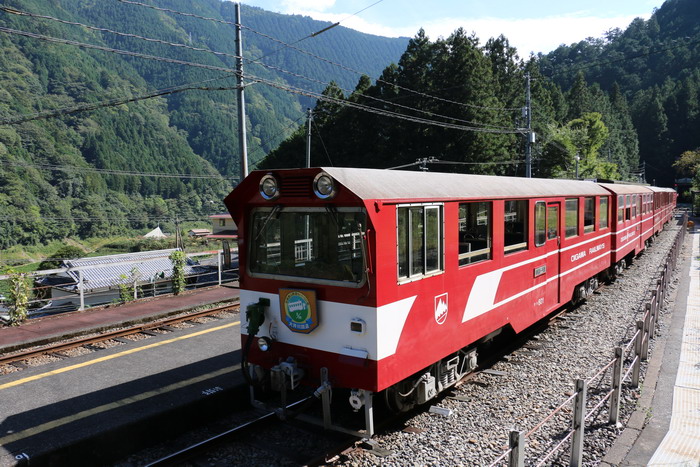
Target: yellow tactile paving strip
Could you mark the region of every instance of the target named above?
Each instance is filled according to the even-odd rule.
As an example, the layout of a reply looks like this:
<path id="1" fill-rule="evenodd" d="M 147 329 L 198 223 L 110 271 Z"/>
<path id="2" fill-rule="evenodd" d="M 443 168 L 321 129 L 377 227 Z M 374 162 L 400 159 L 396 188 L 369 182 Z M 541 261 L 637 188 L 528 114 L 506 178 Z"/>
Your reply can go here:
<path id="1" fill-rule="evenodd" d="M 690 290 L 682 340 L 679 366 L 674 389 L 672 416 L 669 430 L 651 459 L 648 465 L 700 466 L 700 247 L 700 234 L 696 233 L 693 237 L 693 244 L 690 274 Z"/>

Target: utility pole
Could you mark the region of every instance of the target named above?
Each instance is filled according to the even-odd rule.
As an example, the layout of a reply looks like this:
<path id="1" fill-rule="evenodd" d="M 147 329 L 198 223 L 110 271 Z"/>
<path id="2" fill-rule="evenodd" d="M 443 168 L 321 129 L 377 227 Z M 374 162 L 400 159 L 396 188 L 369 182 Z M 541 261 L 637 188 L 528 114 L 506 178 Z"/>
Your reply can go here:
<path id="1" fill-rule="evenodd" d="M 241 161 L 240 162 L 240 177 L 239 184 L 248 174 L 248 165 L 247 142 L 246 126 L 245 103 L 243 80 L 243 54 L 240 3 L 236 3 L 235 9 L 236 35 L 237 75 L 238 118 L 239 134 L 239 144 Z"/>
<path id="2" fill-rule="evenodd" d="M 307 168 L 311 167 L 311 126 L 313 118 L 313 112 L 311 108 L 306 109 L 308 113 L 307 124 L 307 133 L 306 156 L 306 166 Z"/>
<path id="3" fill-rule="evenodd" d="M 526 121 L 526 137 L 525 150 L 526 178 L 531 178 L 532 174 L 532 145 L 534 142 L 534 134 L 531 128 L 532 121 L 531 120 L 531 91 L 530 87 L 531 81 L 529 72 L 525 74 L 526 80 L 526 106 L 524 110 Z"/>

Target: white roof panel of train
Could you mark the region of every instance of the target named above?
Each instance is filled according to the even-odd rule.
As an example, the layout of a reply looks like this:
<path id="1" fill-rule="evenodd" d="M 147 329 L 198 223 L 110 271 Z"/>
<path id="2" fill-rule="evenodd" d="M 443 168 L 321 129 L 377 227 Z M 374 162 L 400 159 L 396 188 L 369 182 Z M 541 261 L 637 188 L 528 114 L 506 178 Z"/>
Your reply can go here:
<path id="1" fill-rule="evenodd" d="M 518 198 L 588 195 L 609 195 L 609 192 L 595 182 L 555 179 L 542 179 L 444 173 L 373 169 L 339 168 L 332 167 L 322 169 L 362 199 L 375 199 L 396 200 L 419 199 Z"/>
<path id="2" fill-rule="evenodd" d="M 675 193 L 677 191 L 673 189 L 665 187 L 659 187 L 651 186 L 649 187 L 652 191 L 657 192 L 671 192 Z"/>
<path id="3" fill-rule="evenodd" d="M 618 194 L 632 194 L 647 193 L 653 191 L 650 186 L 628 184 L 606 183 L 600 183 L 600 185 L 608 189 L 613 193 Z"/>

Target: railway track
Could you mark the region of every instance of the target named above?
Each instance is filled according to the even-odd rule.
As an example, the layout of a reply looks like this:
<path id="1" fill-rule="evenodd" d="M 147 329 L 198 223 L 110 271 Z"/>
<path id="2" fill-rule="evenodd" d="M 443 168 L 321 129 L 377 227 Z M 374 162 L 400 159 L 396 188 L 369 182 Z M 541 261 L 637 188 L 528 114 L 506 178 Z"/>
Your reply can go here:
<path id="1" fill-rule="evenodd" d="M 379 457 L 390 455 L 391 451 L 384 450 L 371 441 L 346 434 L 324 431 L 321 427 L 291 418 L 282 421 L 275 412 L 267 412 L 254 418 L 241 423 L 234 427 L 158 459 L 151 460 L 147 466 L 196 465 L 207 465 L 213 462 L 225 464 L 231 462 L 234 456 L 241 455 L 241 463 L 256 462 L 272 465 L 295 465 L 314 466 L 331 464 L 344 454 L 358 448 L 373 453 Z M 548 327 L 551 323 L 565 318 L 567 313 L 573 309 L 570 305 L 557 310 L 532 327 L 530 331 L 522 334 L 506 349 L 500 346 L 487 354 L 478 369 L 462 378 L 455 386 L 453 391 L 449 391 L 427 404 L 400 414 L 385 413 L 377 423 L 378 431 L 410 431 L 409 420 L 421 412 L 427 412 L 430 405 L 439 405 L 443 399 L 454 397 L 450 394 L 463 384 L 468 383 L 478 377 L 483 371 L 487 371 L 501 359 L 530 342 L 534 336 Z M 288 445 L 280 439 L 294 439 L 311 438 L 315 440 L 317 445 L 315 449 L 307 447 L 296 450 L 293 444 Z M 308 403 L 311 397 L 307 397 L 286 407 L 290 413 Z"/>
<path id="2" fill-rule="evenodd" d="M 165 456 L 146 463 L 148 467 L 157 467 L 181 465 L 210 465 L 214 463 L 229 463 L 232 456 L 243 456 L 243 463 L 251 462 L 272 465 L 297 465 L 312 466 L 323 465 L 347 450 L 354 448 L 361 439 L 350 435 L 326 431 L 319 426 L 313 425 L 291 418 L 284 420 L 280 419 L 274 410 L 255 417 L 227 430 Z M 287 411 L 292 413 L 303 408 L 313 401 L 313 396 L 309 396 L 287 406 Z M 312 441 L 299 445 L 300 439 Z"/>
<path id="3" fill-rule="evenodd" d="M 18 362 L 45 355 L 55 355 L 61 358 L 66 358 L 60 353 L 76 348 L 137 334 L 155 335 L 155 330 L 164 329 L 183 322 L 190 321 L 224 312 L 230 312 L 238 310 L 240 304 L 236 303 L 192 312 L 182 315 L 155 320 L 111 331 L 100 332 L 96 335 L 67 340 L 34 348 L 23 350 L 0 356 L 0 365 Z"/>

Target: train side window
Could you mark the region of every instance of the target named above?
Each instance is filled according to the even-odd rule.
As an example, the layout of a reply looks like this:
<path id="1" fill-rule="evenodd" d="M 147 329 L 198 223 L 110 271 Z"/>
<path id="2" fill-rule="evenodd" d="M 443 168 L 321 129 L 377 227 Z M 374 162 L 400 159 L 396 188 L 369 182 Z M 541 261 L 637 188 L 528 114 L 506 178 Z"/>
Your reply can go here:
<path id="1" fill-rule="evenodd" d="M 527 240 L 528 230 L 527 215 L 528 201 L 523 200 L 517 201 L 505 201 L 504 224 L 504 252 L 507 254 L 527 249 Z"/>
<path id="2" fill-rule="evenodd" d="M 566 199 L 565 208 L 565 237 L 568 238 L 573 237 L 578 235 L 578 199 Z"/>
<path id="3" fill-rule="evenodd" d="M 642 211 L 642 203 L 641 196 L 643 195 L 636 195 L 637 207 L 637 215 L 641 216 L 643 214 Z"/>
<path id="4" fill-rule="evenodd" d="M 625 214 L 625 220 L 629 220 L 633 217 L 631 216 L 632 212 L 632 204 L 631 195 L 627 195 L 626 198 L 626 202 L 625 207 L 626 205 Z"/>
<path id="5" fill-rule="evenodd" d="M 491 202 L 471 202 L 459 204 L 459 265 L 461 266 L 485 260 L 490 259 L 491 255 Z"/>
<path id="6" fill-rule="evenodd" d="M 442 271 L 442 211 L 440 206 L 406 206 L 397 208 L 397 220 L 398 278 L 403 279 Z"/>
<path id="7" fill-rule="evenodd" d="M 591 197 L 585 197 L 584 200 L 584 233 L 588 233 L 594 231 L 595 227 L 595 198 Z"/>
<path id="8" fill-rule="evenodd" d="M 619 197 L 618 195 L 618 214 L 617 219 L 618 223 L 624 221 L 624 196 L 620 195 Z"/>
<path id="9" fill-rule="evenodd" d="M 559 228 L 558 224 L 559 220 L 559 205 L 548 205 L 547 224 L 547 240 L 556 239 L 559 235 Z"/>
<path id="10" fill-rule="evenodd" d="M 608 227 L 608 197 L 601 197 L 599 201 L 599 229 L 604 229 Z"/>
<path id="11" fill-rule="evenodd" d="M 535 205 L 535 246 L 539 247 L 545 244 L 546 240 L 546 203 L 542 201 L 538 201 Z"/>

